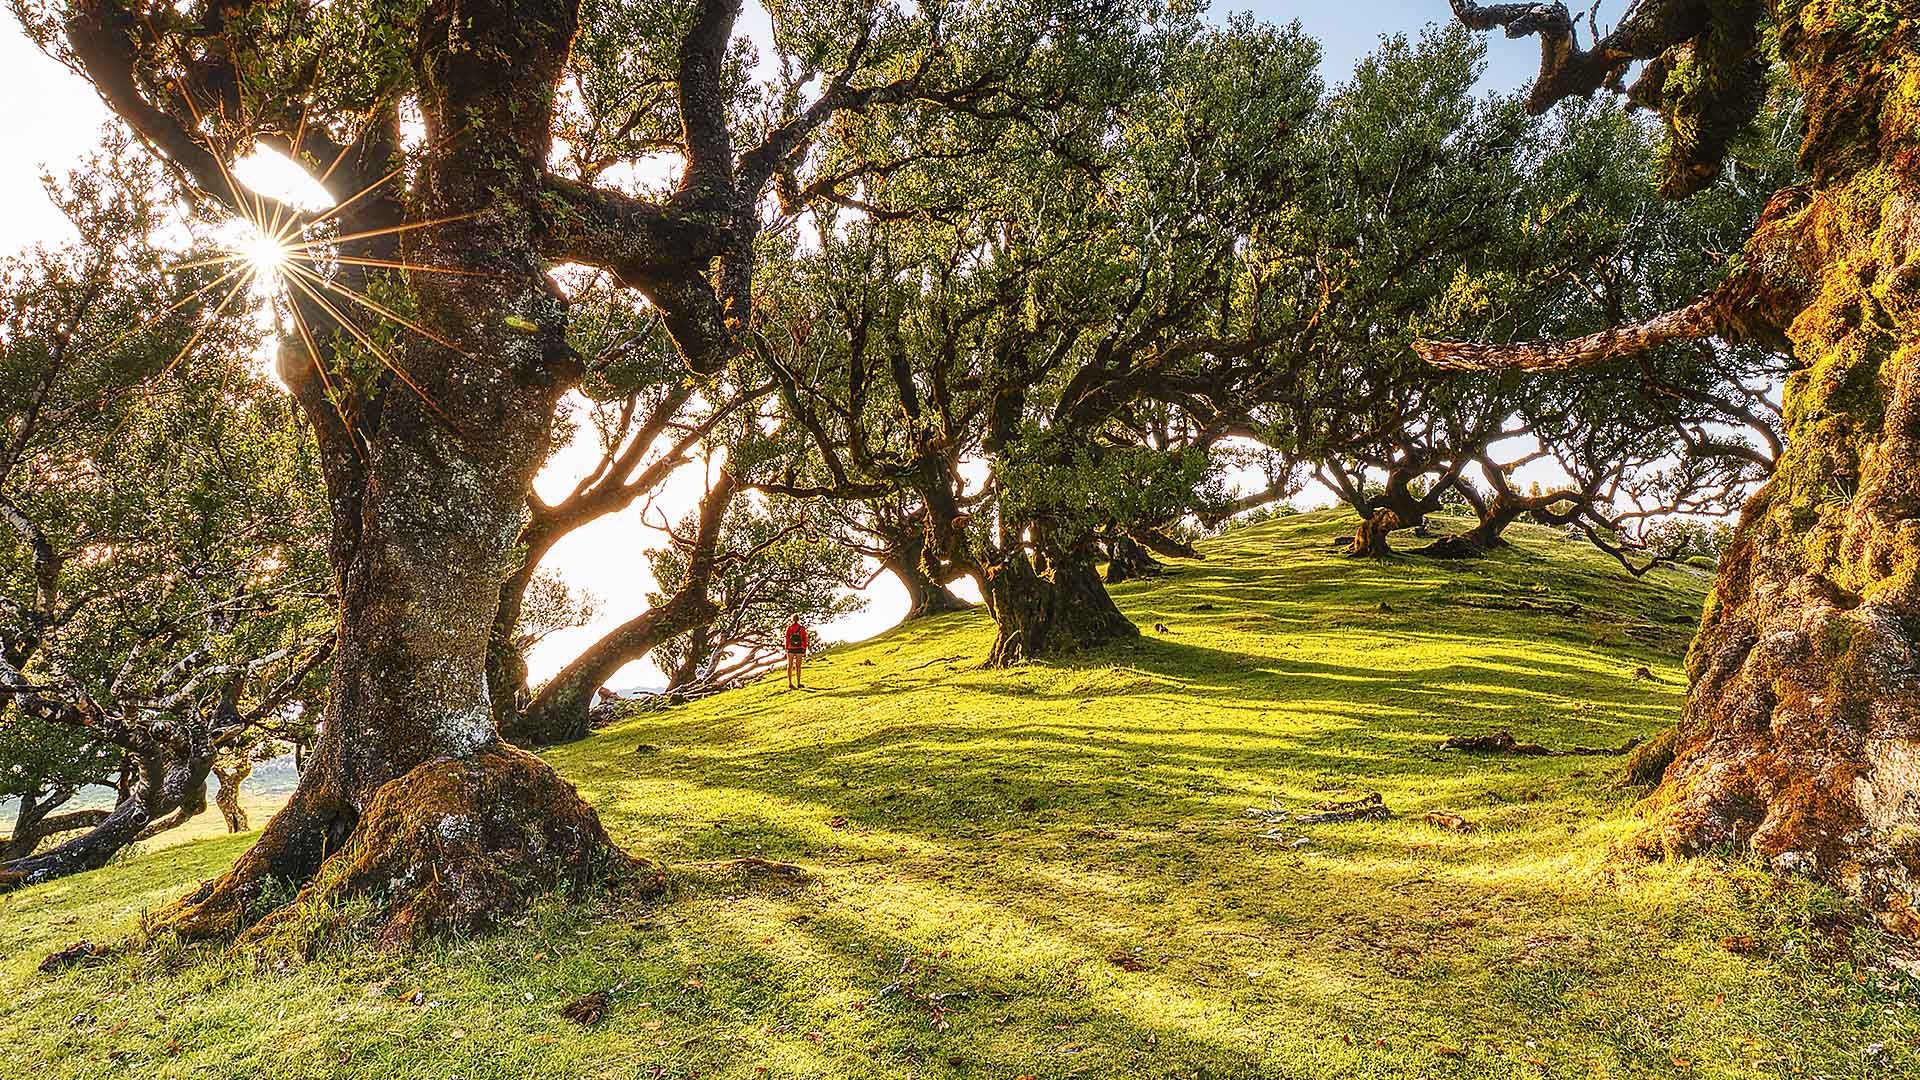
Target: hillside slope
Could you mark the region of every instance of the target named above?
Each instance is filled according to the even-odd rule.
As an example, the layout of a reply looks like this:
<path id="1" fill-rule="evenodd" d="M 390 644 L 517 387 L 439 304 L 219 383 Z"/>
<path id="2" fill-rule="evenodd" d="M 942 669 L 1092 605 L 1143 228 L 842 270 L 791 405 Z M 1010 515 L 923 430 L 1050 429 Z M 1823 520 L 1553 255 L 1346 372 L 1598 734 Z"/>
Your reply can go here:
<path id="1" fill-rule="evenodd" d="M 809 691 L 788 693 L 778 677 L 686 708 L 631 718 L 550 758 L 595 803 L 622 844 L 671 864 L 674 893 L 651 903 L 617 898 L 546 910 L 506 933 L 409 954 L 379 953 L 357 942 L 320 942 L 310 961 L 153 944 L 100 966 L 41 977 L 39 957 L 78 938 L 117 939 L 135 928 L 139 914 L 234 858 L 248 838 L 195 841 L 0 900 L 0 1076 L 697 1077 L 1339 1077 L 1900 1076 L 1920 1070 L 1916 983 L 1881 966 L 1885 944 L 1825 891 L 1728 862 L 1646 863 L 1625 853 L 1635 794 L 1614 788 L 1618 757 L 1475 757 L 1439 748 L 1445 736 L 1502 728 L 1549 747 L 1615 745 L 1671 723 L 1683 698 L 1679 661 L 1705 586 L 1700 574 L 1672 570 L 1635 582 L 1598 554 L 1541 530 L 1516 529 L 1516 547 L 1479 563 L 1351 563 L 1328 546 L 1351 519 L 1319 513 L 1283 519 L 1204 544 L 1206 560 L 1115 592 L 1146 633 L 1139 642 L 1067 663 L 982 671 L 992 629 L 980 614 L 947 616 L 836 650 L 808 668 Z M 1387 821 L 1277 826 L 1248 812 L 1379 791 L 1395 815 Z M 560 1017 L 560 1006 L 591 991 L 611 991 L 606 1019 L 585 1029 Z M 727 864 L 742 855 L 801 864 L 801 881 Z M 1474 831 L 1449 832 L 1423 820 L 1433 809 L 1459 814 Z"/>

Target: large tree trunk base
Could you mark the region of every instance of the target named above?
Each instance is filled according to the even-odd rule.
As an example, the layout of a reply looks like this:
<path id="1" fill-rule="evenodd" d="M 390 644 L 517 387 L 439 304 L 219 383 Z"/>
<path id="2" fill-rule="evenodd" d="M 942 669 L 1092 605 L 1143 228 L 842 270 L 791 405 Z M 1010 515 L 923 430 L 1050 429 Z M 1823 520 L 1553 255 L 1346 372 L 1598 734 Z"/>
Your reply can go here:
<path id="1" fill-rule="evenodd" d="M 1072 560 L 1054 567 L 1054 629 L 1050 636 L 1059 651 L 1093 648 L 1140 637 L 1140 630 L 1119 609 L 1102 583 L 1100 576 L 1091 560 Z"/>
<path id="2" fill-rule="evenodd" d="M 1025 557 L 1015 556 L 988 570 L 986 580 L 988 605 L 996 621 L 997 633 L 987 661 L 989 668 L 1006 667 L 1023 662 L 1041 654 L 1047 645 L 1045 636 L 1051 623 L 1051 585 L 1038 574 Z"/>
<path id="3" fill-rule="evenodd" d="M 1024 557 L 1014 557 L 989 571 L 987 584 L 990 609 L 999 629 L 986 666 L 1003 667 L 1041 657 L 1059 655 L 1140 637 L 1140 631 L 1114 604 L 1091 561 L 1083 559 L 1057 561 L 1050 576 L 1041 576 Z"/>
<path id="4" fill-rule="evenodd" d="M 972 611 L 974 606 L 944 587 L 936 585 L 934 589 L 913 599 L 912 605 L 901 621 L 906 622 L 941 615 Z"/>
<path id="5" fill-rule="evenodd" d="M 369 932 L 384 946 L 404 948 L 431 934 L 464 934 L 487 930 L 561 888 L 573 894 L 599 883 L 632 882 L 645 891 L 665 885 L 660 868 L 622 852 L 607 836 L 595 812 L 568 783 L 535 755 L 497 742 L 466 758 L 431 760 L 379 788 L 338 851 L 328 855 L 291 901 L 274 906 L 267 898 L 288 879 L 278 871 L 300 862 L 298 848 L 310 846 L 313 836 L 294 837 L 278 825 L 292 813 L 310 829 L 322 823 L 305 808 L 291 807 L 276 817 L 259 844 L 224 877 L 206 885 L 151 921 L 153 931 L 172 930 L 189 939 L 232 938 L 258 943 L 344 924 Z"/>
<path id="6" fill-rule="evenodd" d="M 1656 853 L 1684 856 L 1724 850 L 1753 850 L 1777 871 L 1826 879 L 1874 912 L 1891 931 L 1920 936 L 1920 649 L 1910 611 L 1894 591 L 1855 607 L 1850 596 L 1815 578 L 1804 576 L 1759 607 L 1765 617 L 1712 620 L 1694 646 L 1695 683 L 1670 766 L 1643 808 L 1652 822 L 1642 844 Z"/>

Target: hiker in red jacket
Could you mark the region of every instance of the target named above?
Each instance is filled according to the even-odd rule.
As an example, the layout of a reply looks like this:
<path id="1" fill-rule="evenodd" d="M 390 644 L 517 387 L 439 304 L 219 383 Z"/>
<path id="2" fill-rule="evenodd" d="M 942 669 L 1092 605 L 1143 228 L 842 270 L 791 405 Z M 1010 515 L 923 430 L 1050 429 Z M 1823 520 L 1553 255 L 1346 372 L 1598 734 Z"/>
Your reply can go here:
<path id="1" fill-rule="evenodd" d="M 785 630 L 784 643 L 787 662 L 788 685 L 790 689 L 802 688 L 801 677 L 802 664 L 810 644 L 810 636 L 796 612 Z"/>

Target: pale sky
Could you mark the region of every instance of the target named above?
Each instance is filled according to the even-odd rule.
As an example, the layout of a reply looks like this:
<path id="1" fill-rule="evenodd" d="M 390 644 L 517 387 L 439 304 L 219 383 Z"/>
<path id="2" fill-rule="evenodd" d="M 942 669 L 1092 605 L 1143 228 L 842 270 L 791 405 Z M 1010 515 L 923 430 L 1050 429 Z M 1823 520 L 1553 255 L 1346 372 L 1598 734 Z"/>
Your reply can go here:
<path id="1" fill-rule="evenodd" d="M 96 146 L 107 112 L 91 89 L 79 78 L 39 51 L 11 19 L 0 15 L 0 113 L 9 119 L 0 134 L 0 253 L 11 253 L 36 243 L 57 243 L 72 235 L 43 192 L 41 175 L 69 170 Z M 553 672 L 606 630 L 642 611 L 651 582 L 643 554 L 660 536 L 641 524 L 638 507 L 579 529 L 556 547 L 546 564 L 573 585 L 600 597 L 602 617 L 596 624 L 554 634 L 537 648 L 530 662 L 536 680 Z M 1330 82 L 1339 81 L 1385 32 L 1415 34 L 1425 23 L 1452 18 L 1446 0 L 1374 0 L 1368 3 L 1269 2 L 1231 5 L 1222 10 L 1248 9 L 1273 22 L 1297 19 L 1325 48 L 1324 74 Z M 827 641 L 866 637 L 896 623 L 907 607 L 904 592 L 891 577 L 882 577 L 868 593 L 868 609 L 824 630 Z M 1538 61 L 1538 45 L 1491 35 L 1489 40 L 1489 71 L 1482 84 L 1489 90 L 1517 87 L 1531 78 Z M 579 444 L 560 455 L 536 485 L 549 496 L 566 487 L 593 461 L 593 448 Z M 702 484 L 697 473 L 682 471 L 654 506 L 672 521 L 698 499 Z M 618 687 L 656 683 L 659 674 L 644 661 L 621 672 L 609 684 Z M 755 4 L 742 26 L 765 26 L 765 17 Z M 1323 492 L 1305 496 L 1310 501 L 1327 501 Z M 956 590 L 976 599 L 970 586 Z"/>

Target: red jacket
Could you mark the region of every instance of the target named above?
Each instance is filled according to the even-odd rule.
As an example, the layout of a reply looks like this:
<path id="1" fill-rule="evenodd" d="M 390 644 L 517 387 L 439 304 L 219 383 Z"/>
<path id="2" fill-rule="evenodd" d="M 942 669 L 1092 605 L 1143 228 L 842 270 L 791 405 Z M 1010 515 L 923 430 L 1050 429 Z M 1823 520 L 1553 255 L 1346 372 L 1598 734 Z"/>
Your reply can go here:
<path id="1" fill-rule="evenodd" d="M 810 643 L 810 636 L 805 628 L 795 621 L 787 627 L 785 633 L 785 646 L 787 652 L 804 652 Z"/>

